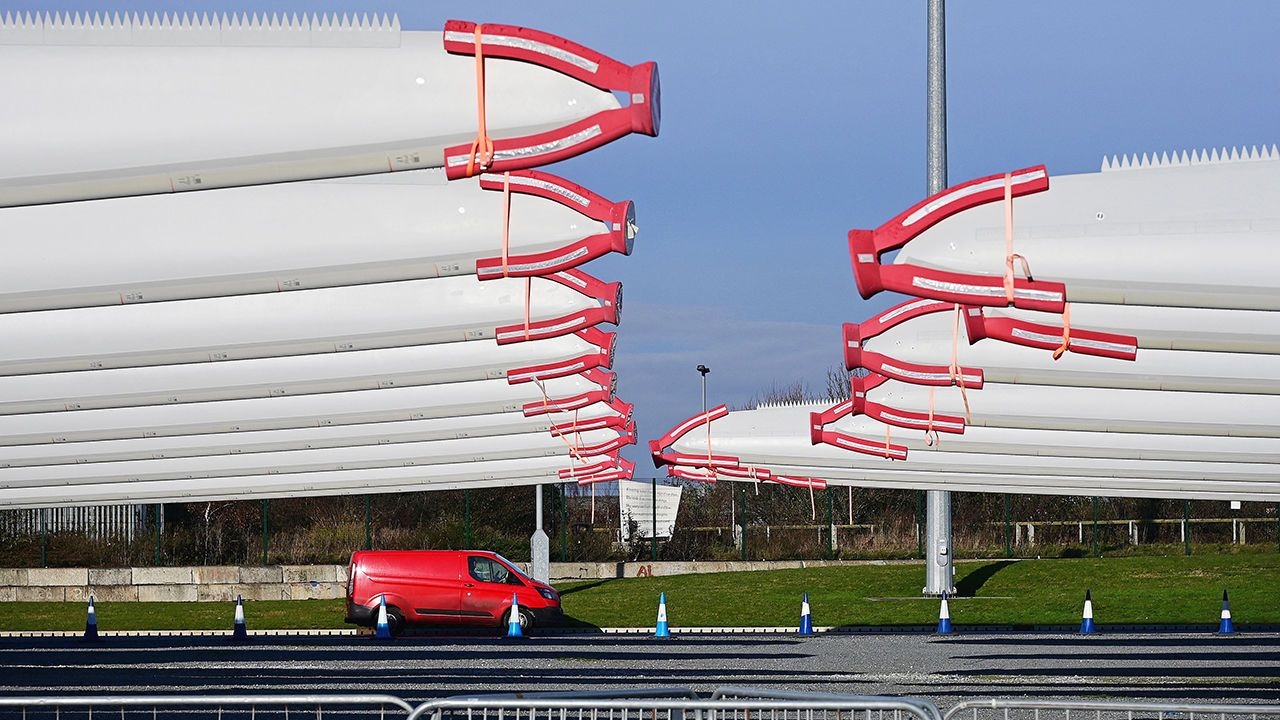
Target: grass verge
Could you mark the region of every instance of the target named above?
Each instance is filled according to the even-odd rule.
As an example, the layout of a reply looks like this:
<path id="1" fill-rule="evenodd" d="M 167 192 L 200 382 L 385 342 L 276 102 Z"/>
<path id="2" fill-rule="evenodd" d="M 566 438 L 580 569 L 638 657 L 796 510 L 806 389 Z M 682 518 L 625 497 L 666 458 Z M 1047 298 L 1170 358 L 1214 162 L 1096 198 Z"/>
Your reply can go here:
<path id="1" fill-rule="evenodd" d="M 960 562 L 956 574 L 957 596 L 949 606 L 956 625 L 1070 625 L 1079 622 L 1085 589 L 1091 590 L 1098 624 L 1216 624 L 1222 590 L 1229 590 L 1236 624 L 1280 624 L 1280 554 L 1225 556 L 1186 556 Z M 796 626 L 802 593 L 809 593 L 816 625 L 857 626 L 928 625 L 937 622 L 937 601 L 919 597 L 924 574 L 919 563 L 620 579 L 560 584 L 565 612 L 577 626 L 644 627 L 654 623 L 659 592 L 665 592 L 672 626 Z M 233 603 L 172 603 L 100 602 L 96 608 L 100 630 L 202 630 L 231 628 Z M 338 600 L 246 601 L 247 625 L 252 629 L 344 628 L 345 600 Z M 0 602 L 0 631 L 83 630 L 86 609 L 82 603 Z"/>

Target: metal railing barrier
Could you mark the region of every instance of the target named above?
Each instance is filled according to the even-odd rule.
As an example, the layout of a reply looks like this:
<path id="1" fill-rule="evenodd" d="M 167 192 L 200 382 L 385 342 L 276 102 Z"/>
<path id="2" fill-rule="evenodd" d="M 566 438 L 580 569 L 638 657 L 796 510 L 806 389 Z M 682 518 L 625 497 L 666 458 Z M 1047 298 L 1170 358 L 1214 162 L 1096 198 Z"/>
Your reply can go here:
<path id="1" fill-rule="evenodd" d="M 1280 704 L 1219 704 L 1157 703 L 1122 701 L 1035 700 L 1018 699 L 988 699 L 961 702 L 948 711 L 945 720 L 1247 720 L 1280 719 Z"/>
<path id="2" fill-rule="evenodd" d="M 696 698 L 686 689 L 527 694 L 522 696 L 459 696 L 425 703 L 414 709 L 408 720 L 943 720 L 941 712 L 929 701 L 891 697 L 819 694 L 724 687 L 708 699 Z"/>
<path id="3" fill-rule="evenodd" d="M 400 698 L 388 695 L 333 695 L 311 694 L 287 695 L 202 695 L 193 693 L 185 695 L 0 697 L 0 718 L 26 720 L 92 720 L 96 716 L 102 720 L 159 720 L 167 718 L 215 718 L 219 720 L 323 720 L 330 718 L 337 720 L 401 720 L 413 712 L 413 707 Z"/>

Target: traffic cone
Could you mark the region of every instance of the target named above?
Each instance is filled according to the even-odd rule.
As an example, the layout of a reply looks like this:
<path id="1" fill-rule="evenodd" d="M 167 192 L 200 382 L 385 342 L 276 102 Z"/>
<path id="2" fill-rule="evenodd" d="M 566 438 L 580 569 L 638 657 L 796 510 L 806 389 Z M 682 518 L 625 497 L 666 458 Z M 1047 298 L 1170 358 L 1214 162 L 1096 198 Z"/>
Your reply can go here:
<path id="1" fill-rule="evenodd" d="M 87 615 L 85 630 L 83 636 L 83 640 L 98 640 L 98 634 L 94 596 L 91 595 L 88 602 Z"/>
<path id="2" fill-rule="evenodd" d="M 665 591 L 660 596 L 655 632 L 655 637 L 662 638 L 667 638 L 671 637 L 668 626 L 667 615 L 665 600 Z"/>
<path id="3" fill-rule="evenodd" d="M 948 593 L 942 592 L 938 625 L 936 632 L 939 634 L 948 634 L 952 632 L 952 626 L 949 613 L 948 598 Z"/>
<path id="4" fill-rule="evenodd" d="M 506 638 L 521 638 L 524 636 L 521 628 L 519 608 L 517 594 L 513 592 L 512 602 L 509 614 L 509 619 Z"/>
<path id="5" fill-rule="evenodd" d="M 806 591 L 803 597 L 799 630 L 798 634 L 802 636 L 814 635 L 808 595 Z"/>
<path id="6" fill-rule="evenodd" d="M 385 594 L 380 595 L 378 617 L 377 615 L 375 637 L 381 639 L 391 639 L 392 635 L 389 626 L 385 600 Z"/>
<path id="7" fill-rule="evenodd" d="M 234 619 L 233 639 L 240 640 L 247 640 L 247 628 L 245 623 L 245 619 L 242 598 L 239 594 L 237 596 Z"/>
<path id="8" fill-rule="evenodd" d="M 1091 597 L 1091 591 L 1087 589 L 1084 604 L 1082 621 L 1079 632 L 1082 634 L 1094 633 L 1096 629 L 1093 616 L 1093 609 Z"/>
<path id="9" fill-rule="evenodd" d="M 1234 634 L 1234 629 L 1230 609 L 1227 591 L 1224 589 L 1222 600 L 1222 604 L 1218 634 Z"/>

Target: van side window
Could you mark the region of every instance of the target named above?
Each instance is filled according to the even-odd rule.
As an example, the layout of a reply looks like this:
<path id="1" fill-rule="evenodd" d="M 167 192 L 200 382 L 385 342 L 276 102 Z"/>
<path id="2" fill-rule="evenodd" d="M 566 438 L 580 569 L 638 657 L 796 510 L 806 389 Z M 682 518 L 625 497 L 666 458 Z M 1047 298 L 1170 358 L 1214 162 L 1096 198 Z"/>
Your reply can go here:
<path id="1" fill-rule="evenodd" d="M 507 583 L 511 574 L 505 566 L 489 558 L 473 556 L 468 558 L 468 566 L 470 574 L 476 581 L 494 583 Z"/>

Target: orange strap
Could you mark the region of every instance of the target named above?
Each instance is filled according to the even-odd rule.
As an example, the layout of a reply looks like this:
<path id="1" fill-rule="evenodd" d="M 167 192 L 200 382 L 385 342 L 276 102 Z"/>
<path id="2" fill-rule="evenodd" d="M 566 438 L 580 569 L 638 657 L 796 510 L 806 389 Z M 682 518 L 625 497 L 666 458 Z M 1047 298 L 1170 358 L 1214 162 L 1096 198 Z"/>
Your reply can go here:
<path id="1" fill-rule="evenodd" d="M 580 433 L 577 429 L 578 421 L 578 411 L 575 409 L 574 419 L 572 425 L 574 438 L 574 442 L 570 442 L 564 434 L 559 435 L 560 439 L 565 443 L 569 451 L 570 456 L 571 468 L 573 467 L 575 459 L 581 460 L 581 440 Z M 534 382 L 541 392 L 543 397 L 543 403 L 544 411 L 549 417 L 552 411 L 547 393 L 543 381 L 535 378 Z"/>
<path id="2" fill-rule="evenodd" d="M 713 482 L 717 479 L 717 474 L 713 462 L 711 439 L 711 430 L 710 421 L 703 417 L 706 424 L 707 432 L 707 469 Z"/>
<path id="3" fill-rule="evenodd" d="M 502 276 L 505 278 L 509 277 L 509 260 L 510 226 L 511 195 L 510 188 L 510 173 L 506 172 L 503 176 L 503 204 L 502 225 L 501 250 Z"/>
<path id="4" fill-rule="evenodd" d="M 891 426 L 886 423 L 885 426 L 885 451 L 886 457 L 892 458 L 891 437 Z"/>
<path id="5" fill-rule="evenodd" d="M 531 337 L 530 326 L 530 316 L 532 277 L 526 277 L 525 290 L 524 317 L 524 338 L 527 342 Z"/>
<path id="6" fill-rule="evenodd" d="M 954 316 L 952 351 L 949 373 L 952 384 L 959 386 L 965 410 L 965 417 L 966 423 L 971 422 L 970 407 L 962 373 L 958 363 L 958 339 L 960 331 L 961 313 L 961 304 L 954 304 L 955 311 Z"/>
<path id="7" fill-rule="evenodd" d="M 503 278 L 509 278 L 510 219 L 511 208 L 510 173 L 506 171 L 503 175 L 503 202 L 501 250 L 502 274 Z M 525 286 L 524 323 L 524 340 L 529 341 L 531 337 L 531 296 L 532 278 L 527 276 Z"/>
<path id="8" fill-rule="evenodd" d="M 1068 350 L 1070 345 L 1070 322 L 1069 303 L 1064 303 L 1063 316 L 1063 326 L 1062 343 L 1058 348 L 1054 350 L 1052 356 L 1055 361 L 1060 359 Z"/>
<path id="9" fill-rule="evenodd" d="M 929 415 L 928 426 L 925 432 L 925 442 L 927 447 L 932 447 L 940 441 L 938 434 L 933 425 L 935 408 L 935 388 L 930 385 L 929 392 Z"/>
<path id="10" fill-rule="evenodd" d="M 1014 303 L 1014 259 L 1021 260 L 1024 275 L 1029 280 L 1033 280 L 1029 267 L 1029 263 L 1025 257 L 1013 252 L 1013 208 L 1011 188 L 1011 174 L 1006 173 L 1004 179 L 1005 240 L 1006 258 L 1005 262 L 1004 285 L 1007 303 Z"/>
<path id="11" fill-rule="evenodd" d="M 487 133 L 487 126 L 485 100 L 485 79 L 482 43 L 482 25 L 477 23 L 474 33 L 474 38 L 476 65 L 476 80 L 478 123 L 478 133 L 471 146 L 466 175 L 469 177 L 475 174 L 477 166 L 477 158 L 480 171 L 486 169 L 492 163 L 494 154 L 494 143 Z"/>

